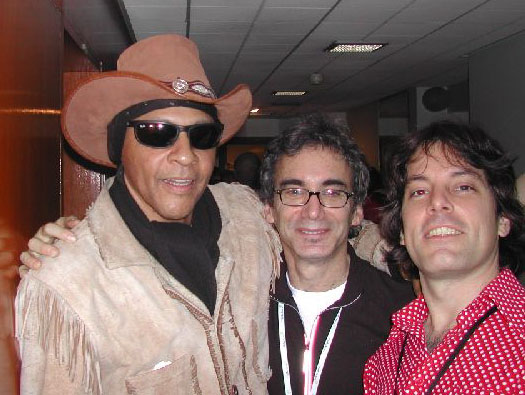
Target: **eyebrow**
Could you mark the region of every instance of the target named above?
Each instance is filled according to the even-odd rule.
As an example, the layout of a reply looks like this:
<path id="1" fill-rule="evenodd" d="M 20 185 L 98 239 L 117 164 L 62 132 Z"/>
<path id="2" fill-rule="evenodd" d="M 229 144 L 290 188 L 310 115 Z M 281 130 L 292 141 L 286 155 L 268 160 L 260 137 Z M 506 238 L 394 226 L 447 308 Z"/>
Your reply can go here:
<path id="1" fill-rule="evenodd" d="M 279 183 L 279 187 L 287 186 L 290 185 L 294 185 L 302 187 L 305 185 L 304 181 L 299 179 L 290 178 L 288 179 L 284 179 Z M 333 185 L 345 187 L 349 186 L 343 181 L 339 179 L 327 179 L 322 182 L 322 186 L 329 186 Z"/>
<path id="2" fill-rule="evenodd" d="M 483 180 L 482 176 L 473 170 L 472 170 L 466 168 L 452 172 L 452 177 L 457 178 L 455 177 L 469 176 L 473 176 L 478 179 L 478 180 L 483 181 Z M 417 174 L 412 176 L 407 177 L 406 185 L 407 184 L 417 181 L 426 181 L 430 179 L 426 176 L 422 174 Z"/>

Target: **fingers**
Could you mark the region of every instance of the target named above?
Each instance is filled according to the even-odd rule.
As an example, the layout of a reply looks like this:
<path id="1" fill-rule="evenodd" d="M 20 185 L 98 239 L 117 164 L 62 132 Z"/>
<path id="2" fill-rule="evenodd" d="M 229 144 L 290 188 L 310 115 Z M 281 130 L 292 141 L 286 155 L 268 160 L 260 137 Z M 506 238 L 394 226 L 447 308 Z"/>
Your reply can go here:
<path id="1" fill-rule="evenodd" d="M 62 217 L 58 219 L 55 223 L 60 226 L 64 228 L 71 229 L 78 225 L 81 221 L 75 216 L 70 216 L 66 217 Z"/>
<path id="2" fill-rule="evenodd" d="M 20 278 L 24 278 L 25 276 L 29 271 L 29 267 L 25 265 L 23 265 L 19 267 L 19 274 Z M 27 254 L 27 252 L 25 252 L 21 254 L 20 259 L 22 262 L 22 255 Z M 38 269 L 38 266 L 37 268 L 34 269 Z"/>
<path id="3" fill-rule="evenodd" d="M 41 265 L 41 261 L 32 255 L 27 251 L 25 251 L 21 253 L 20 258 L 21 263 L 26 266 L 21 266 L 19 270 L 20 274 L 21 278 L 22 277 L 27 273 L 28 269 L 28 268 L 33 269 L 39 269 Z"/>
<path id="4" fill-rule="evenodd" d="M 38 258 L 38 255 L 43 255 L 51 257 L 55 257 L 59 255 L 59 249 L 52 245 L 44 241 L 40 240 L 35 237 L 29 240 L 28 244 L 29 252 L 30 256 Z"/>
<path id="5" fill-rule="evenodd" d="M 38 269 L 42 266 L 41 256 L 57 257 L 61 251 L 52 244 L 58 239 L 68 242 L 72 242 L 76 241 L 76 235 L 70 230 L 81 222 L 73 216 L 59 218 L 55 223 L 48 223 L 42 226 L 33 237 L 29 240 L 28 245 L 29 250 L 21 253 L 20 260 L 25 267 L 20 268 L 20 274 L 22 278 L 29 269 Z"/>
<path id="6" fill-rule="evenodd" d="M 52 244 L 56 239 L 72 242 L 77 241 L 74 233 L 66 228 L 67 225 L 66 220 L 60 221 L 60 220 L 55 223 L 48 223 L 41 227 L 33 239 L 38 239 L 43 242 L 48 244 Z M 42 253 L 42 252 L 35 250 L 37 252 Z M 74 220 L 71 221 L 74 223 Z"/>

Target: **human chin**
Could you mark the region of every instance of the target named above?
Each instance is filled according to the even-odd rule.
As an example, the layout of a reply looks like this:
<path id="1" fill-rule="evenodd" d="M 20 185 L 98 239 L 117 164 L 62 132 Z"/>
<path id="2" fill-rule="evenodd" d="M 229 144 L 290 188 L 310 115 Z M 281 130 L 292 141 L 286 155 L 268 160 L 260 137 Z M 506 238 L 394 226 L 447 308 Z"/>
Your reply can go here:
<path id="1" fill-rule="evenodd" d="M 335 249 L 333 245 L 304 245 L 302 246 L 297 246 L 294 250 L 294 254 L 300 259 L 304 261 L 310 261 L 315 262 L 323 261 L 332 257 L 335 253 Z"/>
<path id="2" fill-rule="evenodd" d="M 461 251 L 449 248 L 440 248 L 428 249 L 424 251 L 419 250 L 417 251 L 408 248 L 409 254 L 416 265 L 422 273 L 427 273 L 428 276 L 432 273 L 437 273 L 450 270 L 457 266 L 462 259 Z"/>
<path id="3" fill-rule="evenodd" d="M 163 201 L 154 203 L 152 206 L 157 218 L 155 220 L 162 222 L 179 222 L 189 224 L 191 224 L 192 216 L 195 204 L 193 200 L 186 199 L 172 198 L 170 202 Z"/>
<path id="4" fill-rule="evenodd" d="M 289 244 L 291 249 L 292 249 L 296 255 L 301 256 L 315 258 L 319 258 L 330 255 L 334 251 L 336 247 L 333 239 L 328 238 L 321 234 L 301 234 L 301 236 L 293 238 Z"/>
<path id="5" fill-rule="evenodd" d="M 164 194 L 161 199 L 157 199 L 156 207 L 155 211 L 159 213 L 161 217 L 168 221 L 191 223 L 191 219 L 193 211 L 205 188 L 194 188 L 191 192 L 182 194 L 178 193 L 174 193 Z"/>

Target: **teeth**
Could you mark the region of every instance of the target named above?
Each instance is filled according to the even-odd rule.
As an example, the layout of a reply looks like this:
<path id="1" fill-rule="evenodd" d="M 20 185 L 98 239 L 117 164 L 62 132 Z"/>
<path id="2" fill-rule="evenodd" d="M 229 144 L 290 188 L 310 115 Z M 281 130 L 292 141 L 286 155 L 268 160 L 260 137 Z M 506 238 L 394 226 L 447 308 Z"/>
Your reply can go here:
<path id="1" fill-rule="evenodd" d="M 166 182 L 165 183 L 176 186 L 187 186 L 191 184 L 192 182 L 192 180 L 180 180 L 166 179 L 162 181 Z"/>
<path id="2" fill-rule="evenodd" d="M 322 232 L 320 231 L 311 231 L 303 230 L 302 232 L 309 235 L 314 235 L 319 234 Z"/>
<path id="3" fill-rule="evenodd" d="M 440 227 L 438 228 L 432 229 L 428 234 L 429 237 L 436 236 L 455 235 L 461 234 L 462 233 L 452 228 L 446 227 Z"/>

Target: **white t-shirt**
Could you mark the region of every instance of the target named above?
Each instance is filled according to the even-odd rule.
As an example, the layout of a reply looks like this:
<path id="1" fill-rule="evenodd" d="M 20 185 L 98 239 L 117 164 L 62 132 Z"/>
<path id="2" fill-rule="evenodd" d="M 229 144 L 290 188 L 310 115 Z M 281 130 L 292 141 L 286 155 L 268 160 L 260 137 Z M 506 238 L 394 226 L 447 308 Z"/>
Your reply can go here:
<path id="1" fill-rule="evenodd" d="M 292 286 L 289 280 L 288 273 L 286 274 L 287 283 L 291 291 L 298 308 L 300 316 L 304 326 L 307 344 L 308 343 L 314 323 L 318 315 L 335 302 L 340 299 L 343 294 L 346 282 L 335 288 L 327 291 L 317 292 L 302 291 L 297 289 Z"/>

